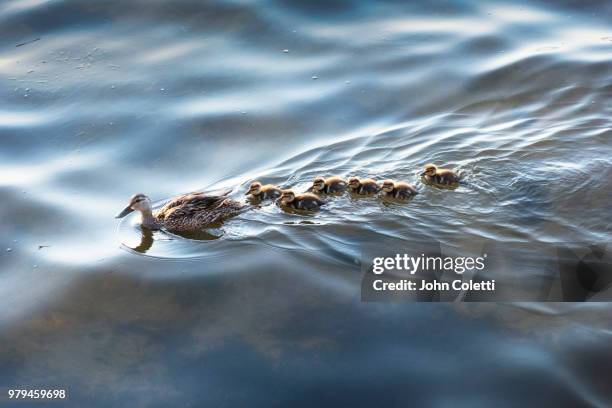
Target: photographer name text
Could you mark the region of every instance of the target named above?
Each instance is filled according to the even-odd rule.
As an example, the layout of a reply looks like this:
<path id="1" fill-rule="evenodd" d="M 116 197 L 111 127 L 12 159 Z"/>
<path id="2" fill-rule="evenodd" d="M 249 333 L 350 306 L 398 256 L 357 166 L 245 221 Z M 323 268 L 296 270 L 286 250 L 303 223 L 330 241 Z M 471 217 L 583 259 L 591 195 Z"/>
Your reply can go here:
<path id="1" fill-rule="evenodd" d="M 463 291 L 495 291 L 495 280 L 479 281 L 475 281 L 471 280 L 467 281 L 463 281 L 460 279 L 453 280 L 452 282 L 430 281 L 423 280 L 419 282 L 417 282 L 406 280 L 402 280 L 395 282 L 390 282 L 379 279 L 373 281 L 373 289 L 377 291 Z"/>

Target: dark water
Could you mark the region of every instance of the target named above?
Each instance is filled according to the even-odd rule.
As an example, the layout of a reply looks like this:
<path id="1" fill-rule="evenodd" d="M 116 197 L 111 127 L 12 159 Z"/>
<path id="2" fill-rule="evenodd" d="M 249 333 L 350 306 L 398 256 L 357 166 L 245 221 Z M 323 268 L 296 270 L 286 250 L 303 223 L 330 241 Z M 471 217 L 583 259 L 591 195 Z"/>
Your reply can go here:
<path id="1" fill-rule="evenodd" d="M 542 245 L 559 242 L 609 243 L 612 236 L 612 6 L 610 2 L 542 2 L 262 1 L 148 1 L 5 0 L 0 3 L 0 349 L 0 387 L 66 388 L 73 406 L 315 406 L 319 405 L 468 406 L 605 406 L 611 404 L 612 320 L 608 304 L 377 304 L 360 302 L 359 256 L 363 245 L 390 236 L 409 242 L 423 236 L 460 250 L 481 239 L 526 244 L 536 258 Z M 127 249 L 142 246 L 140 230 L 133 217 L 118 225 L 113 218 L 134 192 L 145 192 L 155 201 L 195 189 L 233 187 L 237 199 L 253 179 L 304 189 L 316 174 L 351 174 L 416 182 L 419 169 L 429 161 L 459 169 L 468 183 L 451 192 L 418 186 L 421 194 L 407 205 L 384 205 L 375 199 L 353 200 L 341 196 L 316 216 L 295 216 L 270 205 L 250 211 L 211 232 L 222 238 L 201 242 L 156 233 L 143 254 Z M 524 267 L 516 274 L 537 274 L 537 268 Z"/>

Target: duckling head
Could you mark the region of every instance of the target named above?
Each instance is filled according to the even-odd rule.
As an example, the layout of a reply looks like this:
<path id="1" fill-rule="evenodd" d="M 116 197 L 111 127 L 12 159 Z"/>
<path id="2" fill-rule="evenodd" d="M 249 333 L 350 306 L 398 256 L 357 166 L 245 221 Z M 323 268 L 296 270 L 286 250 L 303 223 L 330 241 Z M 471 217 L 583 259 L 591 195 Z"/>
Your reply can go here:
<path id="1" fill-rule="evenodd" d="M 295 197 L 295 192 L 294 194 L 293 190 L 289 189 L 290 190 L 283 190 L 280 199 L 280 203 L 284 205 L 286 205 L 294 201 Z"/>
<path id="2" fill-rule="evenodd" d="M 147 196 L 143 194 L 134 194 L 130 199 L 128 206 L 121 211 L 115 218 L 122 218 L 134 211 L 138 211 L 142 213 L 150 213 L 152 210 L 151 200 Z"/>
<path id="3" fill-rule="evenodd" d="M 424 170 L 422 174 L 420 175 L 425 176 L 435 176 L 437 171 L 437 167 L 433 164 L 431 163 L 429 163 L 424 166 Z"/>
<path id="4" fill-rule="evenodd" d="M 359 188 L 361 183 L 360 182 L 359 178 L 355 177 L 352 177 L 348 178 L 348 184 L 350 188 L 355 189 Z"/>
<path id="5" fill-rule="evenodd" d="M 395 186 L 393 180 L 388 179 L 383 181 L 381 188 L 383 191 L 388 193 L 392 192 Z"/>
<path id="6" fill-rule="evenodd" d="M 256 181 L 252 183 L 251 184 L 248 190 L 245 194 L 246 195 L 247 195 L 251 194 L 256 195 L 260 194 L 262 185 L 260 182 Z"/>
<path id="7" fill-rule="evenodd" d="M 325 179 L 322 177 L 319 176 L 314 178 L 312 188 L 313 191 L 320 191 L 324 190 L 325 186 Z"/>

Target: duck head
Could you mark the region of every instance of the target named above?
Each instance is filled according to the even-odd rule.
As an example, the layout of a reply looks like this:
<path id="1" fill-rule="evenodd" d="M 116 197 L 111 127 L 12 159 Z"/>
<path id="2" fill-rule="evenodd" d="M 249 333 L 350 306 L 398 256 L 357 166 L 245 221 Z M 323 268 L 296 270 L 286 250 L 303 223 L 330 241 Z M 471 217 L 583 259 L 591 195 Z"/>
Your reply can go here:
<path id="1" fill-rule="evenodd" d="M 325 179 L 322 177 L 319 176 L 314 178 L 312 188 L 313 191 L 320 191 L 324 190 L 325 186 Z"/>
<path id="2" fill-rule="evenodd" d="M 151 200 L 147 196 L 143 194 L 134 194 L 130 199 L 128 206 L 123 209 L 115 218 L 122 218 L 134 211 L 138 211 L 142 213 L 150 213 L 152 210 Z"/>
<path id="3" fill-rule="evenodd" d="M 287 205 L 294 201 L 295 197 L 295 193 L 291 190 L 287 190 L 283 190 L 280 199 L 280 203 L 283 205 Z"/>
<path id="4" fill-rule="evenodd" d="M 424 170 L 422 174 L 421 172 L 421 176 L 435 176 L 437 171 L 437 167 L 433 164 L 429 163 L 424 166 Z"/>
<path id="5" fill-rule="evenodd" d="M 359 188 L 361 184 L 359 178 L 355 177 L 349 177 L 348 180 L 348 184 L 351 189 L 357 189 Z"/>
<path id="6" fill-rule="evenodd" d="M 260 182 L 256 181 L 252 183 L 251 184 L 245 195 L 254 194 L 252 195 L 257 195 L 261 193 L 261 189 L 262 185 Z"/>
<path id="7" fill-rule="evenodd" d="M 394 181 L 389 179 L 383 181 L 381 188 L 383 191 L 388 193 L 392 192 L 395 186 L 394 185 Z"/>

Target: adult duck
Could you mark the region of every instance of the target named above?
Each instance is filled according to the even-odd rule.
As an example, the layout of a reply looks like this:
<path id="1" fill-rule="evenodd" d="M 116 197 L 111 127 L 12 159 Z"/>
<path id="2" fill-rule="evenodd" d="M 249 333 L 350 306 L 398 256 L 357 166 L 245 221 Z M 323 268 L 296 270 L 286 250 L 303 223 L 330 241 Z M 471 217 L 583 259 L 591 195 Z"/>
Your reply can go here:
<path id="1" fill-rule="evenodd" d="M 209 195 L 199 192 L 179 196 L 172 199 L 157 210 L 153 210 L 151 200 L 145 194 L 136 194 L 131 197 L 128 206 L 115 217 L 122 218 L 134 211 L 141 212 L 141 225 L 152 230 L 165 229 L 172 232 L 188 232 L 200 230 L 212 224 L 216 224 L 226 219 L 237 215 L 243 211 L 245 206 L 237 201 L 227 197 L 231 190 L 225 190 L 213 195 Z"/>

